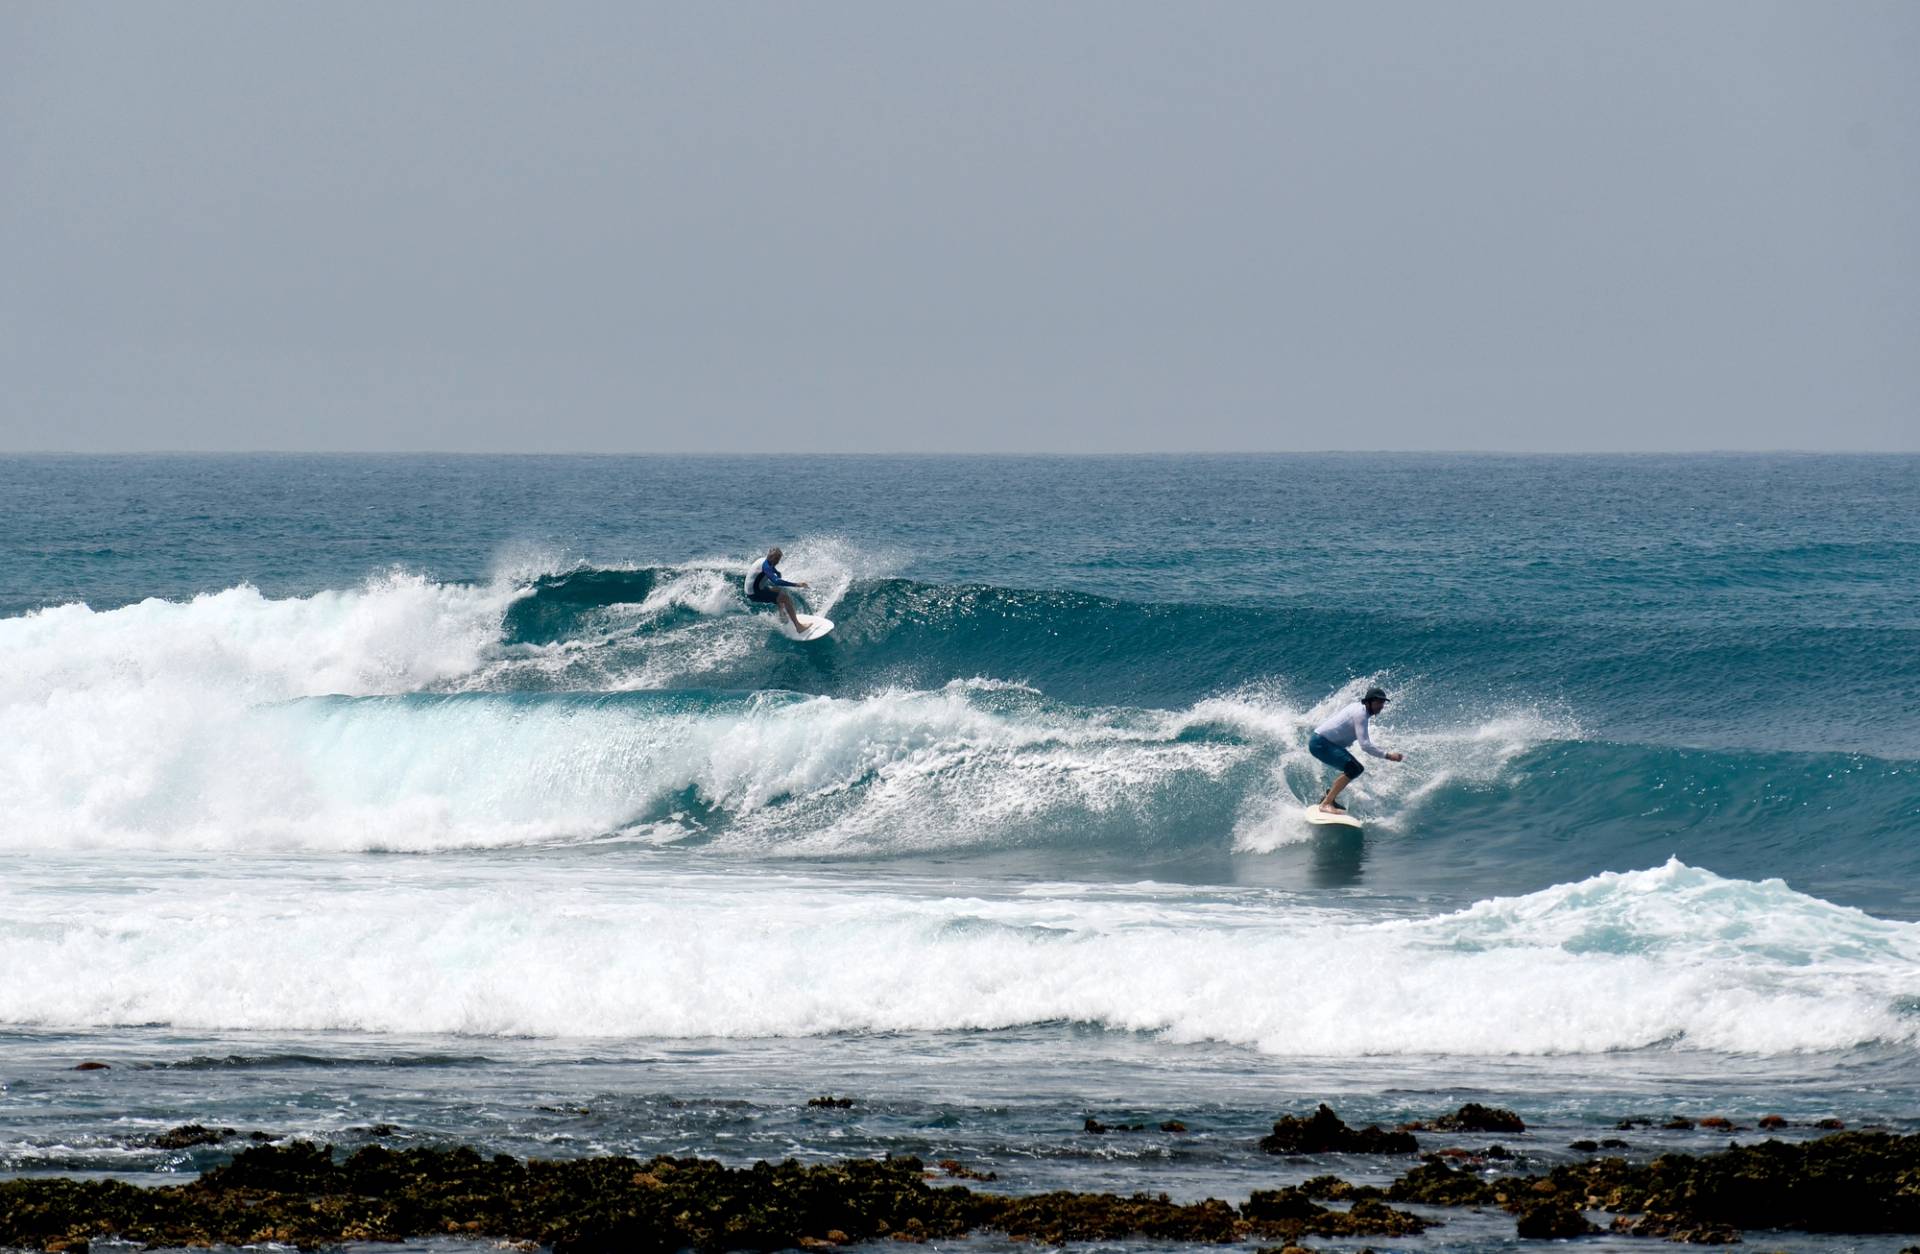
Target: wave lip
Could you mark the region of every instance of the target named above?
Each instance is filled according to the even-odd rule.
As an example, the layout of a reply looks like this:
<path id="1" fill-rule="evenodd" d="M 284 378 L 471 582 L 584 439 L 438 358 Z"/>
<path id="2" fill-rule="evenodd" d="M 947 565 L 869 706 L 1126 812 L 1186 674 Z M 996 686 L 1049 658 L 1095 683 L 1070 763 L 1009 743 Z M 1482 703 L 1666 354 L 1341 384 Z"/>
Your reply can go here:
<path id="1" fill-rule="evenodd" d="M 996 1030 L 1075 1021 L 1182 1042 L 1222 1042 L 1278 1056 L 1578 1054 L 1653 1049 L 1768 1055 L 1920 1046 L 1920 924 L 1882 921 L 1772 884 L 1725 879 L 1680 863 L 1606 876 L 1418 920 L 1387 921 L 1249 892 L 1183 895 L 1162 885 L 1086 890 L 1063 885 L 970 895 L 927 884 L 602 865 L 586 880 L 577 867 L 501 860 L 448 880 L 421 863 L 242 876 L 164 880 L 87 902 L 14 880 L 0 888 L 0 1021 L 51 1027 L 157 1023 L 197 1029 L 336 1030 L 573 1038 L 784 1037 L 852 1032 Z"/>
<path id="2" fill-rule="evenodd" d="M 228 695 L 256 702 L 316 695 L 398 693 L 433 686 L 474 671 L 496 646 L 501 615 L 525 590 L 509 584 L 468 585 L 440 583 L 399 570 L 371 579 L 359 589 L 320 592 L 306 597 L 271 599 L 245 584 L 178 603 L 153 599 L 103 612 L 77 602 L 0 620 L 0 648 L 9 662 L 0 672 L 0 707 L 54 701 L 78 694 L 153 690 Z"/>
<path id="3" fill-rule="evenodd" d="M 1310 717 L 1273 696 L 1248 691 L 1175 711 L 1070 706 L 1008 681 L 972 679 L 930 690 L 886 689 L 859 698 L 687 691 L 597 694 L 449 693 L 182 706 L 139 707 L 128 732 L 101 724 L 97 709 L 70 714 L 63 733 L 93 748 L 73 763 L 0 764 L 0 795 L 14 819 L 0 840 L 5 847 L 421 851 L 628 836 L 758 855 L 881 858 L 955 849 L 1224 846 L 1251 831 L 1305 832 L 1297 813 L 1315 777 L 1301 747 Z M 1365 779 L 1355 791 L 1390 824 L 1427 802 L 1428 792 L 1468 767 L 1494 779 L 1525 741 L 1472 728 L 1409 737 L 1427 763 Z"/>

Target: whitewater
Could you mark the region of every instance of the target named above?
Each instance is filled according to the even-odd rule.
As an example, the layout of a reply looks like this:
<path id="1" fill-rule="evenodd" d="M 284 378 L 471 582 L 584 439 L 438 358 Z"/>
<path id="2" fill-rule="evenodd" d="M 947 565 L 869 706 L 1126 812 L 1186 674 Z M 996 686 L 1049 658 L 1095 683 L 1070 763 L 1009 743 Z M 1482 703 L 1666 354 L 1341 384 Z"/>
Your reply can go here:
<path id="1" fill-rule="evenodd" d="M 139 1137 L 190 1118 L 351 1141 L 371 1123 L 508 1152 L 956 1153 L 998 1164 L 1022 1187 L 1268 1188 L 1237 1146 L 1279 1113 L 1339 1095 L 1345 1115 L 1406 1119 L 1478 1094 L 1574 1136 L 1644 1113 L 1773 1113 L 1920 1128 L 1920 590 L 1920 461 L 1910 458 L 1320 458 L 799 459 L 21 458 L 0 461 L 0 1170 L 197 1171 L 217 1149 L 155 1155 Z M 1326 782 L 1304 745 L 1314 724 L 1376 682 L 1395 695 L 1374 736 L 1408 760 L 1370 766 L 1349 794 L 1363 833 L 1310 828 L 1299 814 Z M 772 542 L 837 632 L 810 646 L 786 640 L 740 596 L 740 571 Z M 1084 1117 L 1177 1114 L 1209 1131 L 1147 1181 L 1125 1175 L 1137 1148 L 1081 1144 Z M 873 1111 L 834 1131 L 805 1099 L 858 1088 Z M 828 506 L 761 508 L 797 480 Z"/>

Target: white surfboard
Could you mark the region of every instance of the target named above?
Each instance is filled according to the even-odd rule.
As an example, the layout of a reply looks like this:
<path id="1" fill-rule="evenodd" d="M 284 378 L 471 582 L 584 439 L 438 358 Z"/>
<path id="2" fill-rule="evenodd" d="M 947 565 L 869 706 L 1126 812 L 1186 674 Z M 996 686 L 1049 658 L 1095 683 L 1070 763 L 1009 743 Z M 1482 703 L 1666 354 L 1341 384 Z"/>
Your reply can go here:
<path id="1" fill-rule="evenodd" d="M 1306 807 L 1304 815 L 1309 823 L 1317 825 L 1329 825 L 1359 829 L 1363 826 L 1360 821 L 1349 813 L 1328 813 L 1320 810 L 1317 803 Z"/>
<path id="2" fill-rule="evenodd" d="M 797 634 L 793 631 L 792 626 L 783 619 L 780 623 L 780 629 L 788 638 L 804 642 L 818 640 L 832 631 L 835 625 L 832 620 L 822 616 L 799 615 L 804 630 Z"/>

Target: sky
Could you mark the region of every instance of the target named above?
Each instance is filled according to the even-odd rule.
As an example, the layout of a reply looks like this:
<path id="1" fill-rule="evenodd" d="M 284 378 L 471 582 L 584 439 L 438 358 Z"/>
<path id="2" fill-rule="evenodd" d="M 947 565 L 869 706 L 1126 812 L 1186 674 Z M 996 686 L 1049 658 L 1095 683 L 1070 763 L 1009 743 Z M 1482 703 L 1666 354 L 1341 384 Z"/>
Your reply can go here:
<path id="1" fill-rule="evenodd" d="M 1906 0 L 1444 3 L 826 2 L 308 5 L 0 0 L 0 451 L 1053 452 L 1438 449 L 1544 451 L 1763 449 L 1920 450 L 1920 8 Z"/>

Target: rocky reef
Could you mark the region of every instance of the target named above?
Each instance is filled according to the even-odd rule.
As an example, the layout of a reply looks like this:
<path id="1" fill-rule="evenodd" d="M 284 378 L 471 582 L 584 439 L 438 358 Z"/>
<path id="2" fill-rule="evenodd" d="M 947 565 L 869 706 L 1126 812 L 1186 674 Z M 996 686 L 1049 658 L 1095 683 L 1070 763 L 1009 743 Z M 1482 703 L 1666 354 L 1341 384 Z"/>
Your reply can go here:
<path id="1" fill-rule="evenodd" d="M 151 1246 L 278 1243 L 310 1248 L 345 1241 L 386 1241 L 435 1234 L 462 1234 L 538 1242 L 564 1254 L 818 1248 L 886 1237 L 913 1242 L 989 1229 L 1020 1239 L 1053 1244 L 1134 1237 L 1209 1244 L 1300 1235 L 1405 1235 L 1431 1222 L 1371 1200 L 1343 1212 L 1317 1205 L 1295 1189 L 1255 1194 L 1242 1209 L 1214 1199 L 1183 1205 L 1161 1195 L 1054 1192 L 1016 1198 L 932 1185 L 920 1159 L 896 1158 L 807 1166 L 792 1161 L 738 1168 L 695 1158 L 528 1160 L 457 1150 L 364 1148 L 339 1161 L 330 1146 L 298 1143 L 249 1149 L 184 1187 L 140 1188 L 117 1182 L 32 1179 L 0 1183 L 0 1245 L 72 1252 L 109 1235 Z"/>
<path id="2" fill-rule="evenodd" d="M 736 1168 L 705 1159 L 605 1157 L 555 1161 L 483 1156 L 470 1149 L 364 1147 L 348 1156 L 310 1142 L 248 1147 L 187 1185 L 144 1188 L 115 1181 L 32 1178 L 0 1182 L 0 1246 L 74 1252 L 109 1236 L 154 1247 L 275 1243 L 312 1248 L 348 1241 L 393 1241 L 432 1235 L 466 1235 L 552 1246 L 556 1254 L 824 1248 L 883 1238 L 914 1243 L 986 1230 L 1046 1245 L 1143 1237 L 1188 1243 L 1278 1241 L 1293 1249 L 1305 1238 L 1395 1238 L 1417 1234 L 1440 1220 L 1402 1207 L 1502 1209 L 1514 1215 L 1519 1238 L 1565 1239 L 1603 1230 L 1590 1216 L 1604 1211 L 1614 1232 L 1694 1243 L 1729 1243 L 1749 1227 L 1839 1233 L 1920 1233 L 1920 1136 L 1860 1131 L 1794 1144 L 1771 1140 L 1706 1154 L 1664 1154 L 1637 1165 L 1613 1156 L 1530 1175 L 1495 1175 L 1491 1151 L 1444 1150 L 1429 1155 L 1383 1188 L 1319 1174 L 1294 1187 L 1256 1191 L 1238 1208 L 1218 1199 L 1178 1204 L 1164 1194 L 1053 1192 L 1023 1196 L 979 1192 L 947 1180 L 991 1181 L 994 1176 L 945 1159 L 932 1171 L 917 1158 L 856 1159 L 807 1166 L 793 1161 Z M 1283 1153 L 1408 1153 L 1409 1132 L 1349 1128 L 1324 1104 L 1310 1118 L 1282 1118 L 1274 1128 Z M 157 1146 L 209 1145 L 246 1138 L 232 1129 L 185 1125 L 148 1142 Z M 1464 1107 L 1454 1127 L 1511 1133 L 1514 1121 Z"/>
<path id="3" fill-rule="evenodd" d="M 1617 1157 L 1555 1169 L 1544 1175 L 1487 1179 L 1432 1157 L 1397 1179 L 1385 1193 L 1387 1200 L 1442 1206 L 1499 1206 L 1519 1215 L 1519 1236 L 1573 1236 L 1597 1230 L 1581 1213 L 1600 1210 L 1614 1214 L 1612 1230 L 1685 1242 L 1717 1244 L 1738 1241 L 1740 1229 L 1762 1228 L 1834 1233 L 1904 1233 L 1920 1231 L 1920 1137 L 1852 1131 L 1796 1145 L 1773 1140 L 1703 1155 L 1663 1154 L 1640 1166 Z"/>

